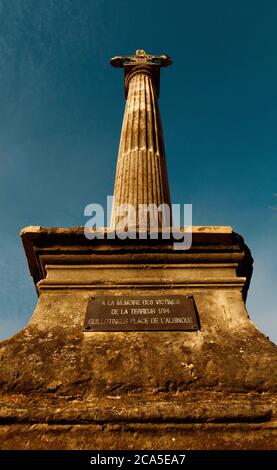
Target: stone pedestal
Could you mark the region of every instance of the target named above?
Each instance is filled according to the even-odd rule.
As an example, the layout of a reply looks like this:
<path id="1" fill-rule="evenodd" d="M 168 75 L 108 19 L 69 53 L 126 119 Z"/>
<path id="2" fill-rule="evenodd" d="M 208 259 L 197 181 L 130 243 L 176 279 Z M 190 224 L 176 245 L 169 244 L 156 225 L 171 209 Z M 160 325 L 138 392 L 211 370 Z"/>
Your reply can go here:
<path id="1" fill-rule="evenodd" d="M 233 232 L 230 227 L 194 227 L 192 248 L 187 251 L 176 251 L 170 241 L 132 240 L 127 243 L 119 240 L 86 240 L 82 228 L 58 229 L 28 227 L 22 231 L 22 237 L 31 272 L 39 295 L 38 304 L 27 327 L 0 345 L 0 447 L 4 449 L 208 449 L 276 449 L 276 391 L 277 347 L 259 332 L 248 316 L 245 306 L 245 299 L 252 270 L 252 258 L 241 237 Z M 82 332 L 89 297 L 102 293 L 116 296 L 130 293 L 138 295 L 193 294 L 201 325 L 199 331 Z"/>

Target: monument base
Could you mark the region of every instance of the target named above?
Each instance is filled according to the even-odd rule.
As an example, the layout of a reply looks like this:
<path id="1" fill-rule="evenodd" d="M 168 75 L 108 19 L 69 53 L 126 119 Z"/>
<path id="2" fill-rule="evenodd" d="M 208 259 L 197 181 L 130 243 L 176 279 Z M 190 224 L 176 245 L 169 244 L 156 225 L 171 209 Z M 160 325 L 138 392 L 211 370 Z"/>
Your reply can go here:
<path id="1" fill-rule="evenodd" d="M 163 393 L 154 393 L 149 396 L 139 394 L 131 396 L 117 395 L 108 395 L 104 398 L 76 399 L 69 397 L 44 397 L 40 394 L 29 396 L 10 395 L 1 398 L 1 415 L 0 440 L 2 449 L 93 449 L 97 450 L 114 449 L 181 449 L 190 450 L 199 449 L 203 450 L 224 449 L 276 449 L 276 425 L 272 413 L 276 396 L 269 394 L 245 393 L 199 392 Z"/>
<path id="2" fill-rule="evenodd" d="M 241 237 L 234 233 L 230 227 L 194 227 L 191 250 L 177 251 L 169 240 L 136 240 L 125 242 L 118 240 L 86 240 L 81 229 L 48 229 L 29 227 L 21 232 L 29 264 L 39 295 L 38 304 L 27 327 L 0 345 L 0 447 L 4 449 L 269 449 L 276 448 L 276 385 L 277 347 L 262 334 L 249 319 L 245 306 L 245 299 L 252 269 L 252 258 Z M 101 296 L 148 296 L 160 298 L 170 295 L 192 296 L 196 306 L 199 326 L 197 331 L 83 331 L 89 299 Z"/>

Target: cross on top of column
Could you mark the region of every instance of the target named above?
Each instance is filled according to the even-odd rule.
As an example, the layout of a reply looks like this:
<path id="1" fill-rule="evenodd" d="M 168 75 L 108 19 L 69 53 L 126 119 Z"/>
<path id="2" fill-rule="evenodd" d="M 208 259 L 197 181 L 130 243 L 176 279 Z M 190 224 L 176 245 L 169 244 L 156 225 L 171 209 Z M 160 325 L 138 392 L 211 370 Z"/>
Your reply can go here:
<path id="1" fill-rule="evenodd" d="M 134 75 L 143 73 L 151 77 L 156 92 L 157 98 L 159 95 L 160 69 L 162 67 L 166 67 L 172 64 L 172 59 L 167 55 L 153 55 L 146 53 L 143 49 L 138 49 L 134 55 L 126 56 L 116 56 L 110 59 L 110 63 L 113 67 L 120 68 L 124 68 L 125 80 L 125 96 L 127 97 L 128 93 L 129 83 L 130 80 Z"/>
<path id="2" fill-rule="evenodd" d="M 111 65 L 118 68 L 123 67 L 128 64 L 133 65 L 139 65 L 146 64 L 150 65 L 153 64 L 158 65 L 161 67 L 166 67 L 172 64 L 172 59 L 167 55 L 153 55 L 146 53 L 143 49 L 137 50 L 135 55 L 125 56 L 116 56 L 110 59 Z"/>

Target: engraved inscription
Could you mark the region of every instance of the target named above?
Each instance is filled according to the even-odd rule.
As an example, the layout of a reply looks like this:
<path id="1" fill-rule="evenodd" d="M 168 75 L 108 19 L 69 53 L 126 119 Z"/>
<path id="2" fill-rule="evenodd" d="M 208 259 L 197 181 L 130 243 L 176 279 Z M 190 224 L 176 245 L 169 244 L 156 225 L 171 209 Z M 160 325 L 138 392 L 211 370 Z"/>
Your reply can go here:
<path id="1" fill-rule="evenodd" d="M 194 331 L 198 329 L 198 321 L 195 303 L 192 296 L 179 295 L 141 296 L 139 295 L 135 296 L 99 295 L 89 299 L 84 326 L 84 331 L 145 331 L 149 330 L 164 331 L 176 331 L 180 330 L 189 331 Z"/>

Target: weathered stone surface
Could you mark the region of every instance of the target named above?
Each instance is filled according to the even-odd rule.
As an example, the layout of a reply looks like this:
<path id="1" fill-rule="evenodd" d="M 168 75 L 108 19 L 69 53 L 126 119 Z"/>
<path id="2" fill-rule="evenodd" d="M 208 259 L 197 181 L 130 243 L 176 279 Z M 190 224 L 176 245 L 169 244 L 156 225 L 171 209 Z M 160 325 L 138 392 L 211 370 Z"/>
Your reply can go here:
<path id="1" fill-rule="evenodd" d="M 2 448 L 198 448 L 276 448 L 276 384 L 277 348 L 249 320 L 244 301 L 251 273 L 252 258 L 242 239 L 229 228 L 194 227 L 193 244 L 189 251 L 175 251 L 169 241 L 135 241 L 129 245 L 117 240 L 86 240 L 81 229 L 47 229 L 30 227 L 21 232 L 32 274 L 37 284 L 39 301 L 27 328 L 0 344 L 0 440 Z M 193 294 L 196 303 L 200 321 L 200 330 L 195 332 L 112 332 L 83 333 L 82 329 L 88 297 L 100 293 L 120 295 L 128 293 L 159 295 L 164 293 Z"/>
<path id="2" fill-rule="evenodd" d="M 275 372 L 277 364 L 272 356 L 275 347 L 249 322 L 244 311 L 245 318 L 238 321 L 227 305 L 239 305 L 241 299 L 232 293 L 208 293 L 203 300 L 201 293 L 195 295 L 201 322 L 201 330 L 197 332 L 113 332 L 81 333 L 88 299 L 88 293 L 75 293 L 61 293 L 41 294 L 38 305 L 29 326 L 13 338 L 1 344 L 1 368 L 0 377 L 2 389 L 6 391 L 28 392 L 42 390 L 54 391 L 58 394 L 69 394 L 73 397 L 83 397 L 94 394 L 98 396 L 113 393 L 172 391 L 194 390 L 211 387 L 216 390 L 241 391 L 257 390 L 262 391 L 276 390 Z M 224 320 L 224 308 L 232 318 L 233 325 L 229 327 L 227 317 Z M 216 310 L 222 309 L 222 316 L 216 318 Z M 54 324 L 58 317 L 60 325 Z M 210 318 L 203 318 L 205 314 Z"/>
<path id="3" fill-rule="evenodd" d="M 85 401 L 52 398 L 42 400 L 40 395 L 21 398 L 11 395 L 1 400 L 0 429 L 0 448 L 11 449 L 164 449 L 269 449 L 275 448 L 276 428 L 273 424 L 272 408 L 274 397 L 252 394 L 196 393 L 191 394 L 185 393 L 180 395 L 162 394 L 146 397 L 139 395 L 132 397 L 109 396 L 104 399 Z M 264 406 L 263 402 L 272 403 Z"/>

